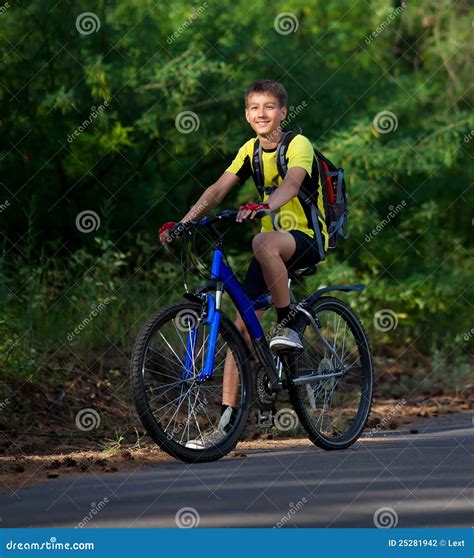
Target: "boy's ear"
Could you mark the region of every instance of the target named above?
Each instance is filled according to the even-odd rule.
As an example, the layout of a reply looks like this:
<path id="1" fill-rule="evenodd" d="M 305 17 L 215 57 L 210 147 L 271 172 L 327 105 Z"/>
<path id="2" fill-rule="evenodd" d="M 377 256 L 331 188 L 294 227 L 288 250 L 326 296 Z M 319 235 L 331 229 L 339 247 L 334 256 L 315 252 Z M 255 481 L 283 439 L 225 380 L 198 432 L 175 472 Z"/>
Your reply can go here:
<path id="1" fill-rule="evenodd" d="M 286 106 L 284 107 L 282 107 L 281 110 L 283 115 L 283 119 L 285 119 L 287 115 L 288 110 Z"/>
<path id="2" fill-rule="evenodd" d="M 249 112 L 247 108 L 245 110 L 245 116 L 248 123 L 250 123 L 250 121 Z"/>

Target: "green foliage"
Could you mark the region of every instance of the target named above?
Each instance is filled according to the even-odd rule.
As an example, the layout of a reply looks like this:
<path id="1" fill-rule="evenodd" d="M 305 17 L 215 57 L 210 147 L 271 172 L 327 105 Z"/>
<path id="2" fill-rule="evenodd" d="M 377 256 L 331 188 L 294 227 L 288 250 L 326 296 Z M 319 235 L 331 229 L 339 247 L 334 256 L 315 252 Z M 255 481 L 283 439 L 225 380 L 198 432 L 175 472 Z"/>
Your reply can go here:
<path id="1" fill-rule="evenodd" d="M 13 316 L 6 315 L 0 321 L 0 366 L 4 374 L 4 381 L 11 378 L 24 379 L 31 379 L 37 369 L 36 354 L 36 349 L 29 344 L 30 338 L 27 332 L 22 332 Z"/>
<path id="2" fill-rule="evenodd" d="M 288 126 L 301 129 L 328 157 L 345 167 L 351 200 L 351 236 L 305 285 L 308 290 L 330 283 L 365 282 L 368 288 L 353 301 L 370 330 L 378 351 L 392 344 L 409 344 L 426 353 L 449 355 L 468 345 L 464 335 L 472 326 L 472 202 L 474 126 L 469 49 L 472 10 L 467 1 L 421 0 L 392 15 L 399 2 L 359 2 L 334 0 L 309 4 L 302 0 L 272 3 L 210 2 L 193 18 L 202 3 L 140 1 L 86 3 L 82 2 L 25 2 L 13 5 L 0 16 L 0 44 L 3 66 L 0 92 L 2 175 L 0 187 L 1 220 L 4 232 L 0 265 L 2 366 L 7 370 L 21 370 L 26 377 L 35 369 L 38 353 L 72 350 L 78 355 L 112 346 L 125 352 L 138 328 L 150 312 L 182 293 L 181 270 L 176 248 L 157 248 L 154 236 L 158 223 L 181 217 L 202 191 L 224 171 L 240 145 L 253 134 L 243 118 L 243 91 L 256 78 L 267 77 L 283 81 L 289 92 L 289 107 L 307 104 Z M 252 227 L 230 233 L 228 247 L 232 263 L 242 277 L 248 257 Z M 398 317 L 397 329 L 383 334 L 372 327 L 375 311 L 390 308 Z M 99 31 L 81 35 L 75 26 L 78 15 L 93 9 L 100 20 Z M 292 12 L 299 22 L 297 32 L 284 35 L 275 31 L 274 19 L 280 12 Z M 100 227 L 90 235 L 75 226 L 78 213 L 92 209 L 100 218 Z M 180 133 L 174 121 L 184 111 L 195 112 L 200 126 L 192 133 Z M 256 197 L 251 182 L 232 192 L 224 205 L 231 206 Z M 66 337 L 104 300 L 111 302 L 69 343 Z M 384 110 L 396 115 L 396 129 L 384 134 L 375 121 Z"/>

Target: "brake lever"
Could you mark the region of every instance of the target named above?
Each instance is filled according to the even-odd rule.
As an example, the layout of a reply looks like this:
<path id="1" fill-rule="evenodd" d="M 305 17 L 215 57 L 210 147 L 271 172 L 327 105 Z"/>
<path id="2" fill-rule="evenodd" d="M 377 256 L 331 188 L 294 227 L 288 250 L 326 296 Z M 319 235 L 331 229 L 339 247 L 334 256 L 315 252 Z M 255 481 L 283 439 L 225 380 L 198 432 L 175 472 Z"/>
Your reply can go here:
<path id="1" fill-rule="evenodd" d="M 185 233 L 194 223 L 193 221 L 189 221 L 185 223 L 180 222 L 178 223 L 170 230 L 169 235 L 172 238 L 176 240 L 177 239 L 182 238 Z"/>

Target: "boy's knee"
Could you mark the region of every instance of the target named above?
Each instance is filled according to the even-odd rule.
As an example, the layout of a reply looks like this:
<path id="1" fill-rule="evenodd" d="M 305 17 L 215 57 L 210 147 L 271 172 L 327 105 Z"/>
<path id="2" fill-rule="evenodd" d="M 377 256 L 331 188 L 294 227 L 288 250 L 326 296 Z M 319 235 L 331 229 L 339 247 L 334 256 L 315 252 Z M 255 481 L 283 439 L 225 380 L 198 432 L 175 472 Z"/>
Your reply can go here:
<path id="1" fill-rule="evenodd" d="M 252 248 L 254 255 L 258 260 L 267 257 L 273 257 L 279 255 L 278 247 L 271 237 L 268 233 L 259 233 L 252 239 Z"/>

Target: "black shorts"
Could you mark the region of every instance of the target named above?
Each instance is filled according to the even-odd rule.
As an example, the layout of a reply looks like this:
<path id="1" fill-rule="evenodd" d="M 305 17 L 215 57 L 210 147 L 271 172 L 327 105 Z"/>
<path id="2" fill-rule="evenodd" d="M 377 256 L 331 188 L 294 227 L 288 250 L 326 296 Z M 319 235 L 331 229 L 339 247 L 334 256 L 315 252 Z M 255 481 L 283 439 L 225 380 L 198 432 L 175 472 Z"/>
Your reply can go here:
<path id="1" fill-rule="evenodd" d="M 295 270 L 312 266 L 320 261 L 319 253 L 315 239 L 300 231 L 287 231 L 294 237 L 296 244 L 296 251 L 286 264 L 287 269 L 291 270 Z M 245 292 L 249 299 L 254 300 L 268 292 L 261 267 L 258 261 L 253 257 L 248 269 L 244 280 L 242 284 Z"/>

